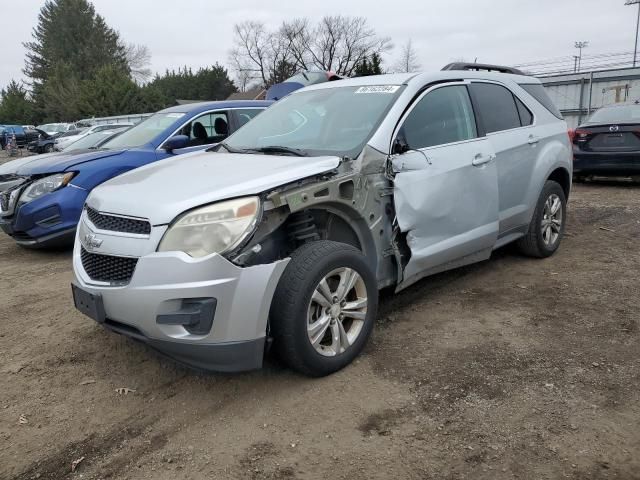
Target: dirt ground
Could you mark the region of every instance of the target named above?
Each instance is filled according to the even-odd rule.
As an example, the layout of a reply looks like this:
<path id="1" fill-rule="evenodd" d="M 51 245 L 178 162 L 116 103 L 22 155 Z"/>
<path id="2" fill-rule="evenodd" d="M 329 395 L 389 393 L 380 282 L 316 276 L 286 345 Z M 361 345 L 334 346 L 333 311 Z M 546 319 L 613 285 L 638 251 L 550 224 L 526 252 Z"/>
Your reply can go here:
<path id="1" fill-rule="evenodd" d="M 104 330 L 74 310 L 69 285 L 72 278 L 70 252 L 37 252 L 20 249 L 6 236 L 0 237 L 0 479 L 320 479 L 640 479 L 640 357 L 638 313 L 640 309 L 640 184 L 592 183 L 574 187 L 567 235 L 557 256 L 543 261 L 522 258 L 510 247 L 497 252 L 489 262 L 428 278 L 397 296 L 384 295 L 375 332 L 365 354 L 354 365 L 328 378 L 313 380 L 299 376 L 271 361 L 263 370 L 239 375 L 203 375 L 179 367 L 141 345 Z M 81 460 L 73 474 L 71 463 Z M 119 395 L 118 388 L 133 390 Z"/>

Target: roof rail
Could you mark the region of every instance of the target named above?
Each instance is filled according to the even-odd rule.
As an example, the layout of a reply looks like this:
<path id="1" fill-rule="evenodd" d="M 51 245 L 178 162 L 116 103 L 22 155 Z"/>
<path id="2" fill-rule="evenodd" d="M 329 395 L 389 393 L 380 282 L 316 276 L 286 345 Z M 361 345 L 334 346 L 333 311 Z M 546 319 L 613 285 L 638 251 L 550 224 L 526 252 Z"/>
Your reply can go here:
<path id="1" fill-rule="evenodd" d="M 525 75 L 522 71 L 512 67 L 503 66 L 497 65 L 474 63 L 455 62 L 449 64 L 442 68 L 442 71 L 452 70 L 477 71 L 494 71 L 502 73 L 506 73 L 520 75 Z"/>

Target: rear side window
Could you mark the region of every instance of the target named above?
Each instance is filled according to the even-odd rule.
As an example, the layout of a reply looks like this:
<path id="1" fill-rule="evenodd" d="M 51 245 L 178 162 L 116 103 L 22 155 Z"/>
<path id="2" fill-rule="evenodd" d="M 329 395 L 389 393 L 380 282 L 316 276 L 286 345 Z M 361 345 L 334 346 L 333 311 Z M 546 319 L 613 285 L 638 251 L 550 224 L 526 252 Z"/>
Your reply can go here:
<path id="1" fill-rule="evenodd" d="M 521 127 L 520 116 L 516 105 L 514 96 L 511 91 L 504 87 L 499 85 L 488 83 L 472 83 L 471 88 L 478 106 L 479 114 L 482 120 L 486 133 L 497 132 Z"/>
<path id="2" fill-rule="evenodd" d="M 425 95 L 416 105 L 407 117 L 400 131 L 410 149 L 418 149 L 472 139 L 478 137 L 471 103 L 467 89 L 463 86 L 451 86 L 439 88 Z"/>
<path id="3" fill-rule="evenodd" d="M 516 103 L 522 126 L 530 126 L 533 122 L 533 115 L 529 109 L 524 105 L 524 103 L 514 96 Z"/>
<path id="4" fill-rule="evenodd" d="M 564 119 L 561 113 L 548 95 L 543 85 L 541 84 L 520 84 L 521 89 L 522 88 L 533 97 L 547 109 L 551 113 L 559 119 Z"/>

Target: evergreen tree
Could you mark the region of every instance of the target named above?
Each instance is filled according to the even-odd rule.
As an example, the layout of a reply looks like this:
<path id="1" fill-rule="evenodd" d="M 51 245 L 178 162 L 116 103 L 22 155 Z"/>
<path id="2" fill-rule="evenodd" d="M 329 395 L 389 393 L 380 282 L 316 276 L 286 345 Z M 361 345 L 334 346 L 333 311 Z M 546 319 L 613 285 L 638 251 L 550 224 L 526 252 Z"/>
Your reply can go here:
<path id="1" fill-rule="evenodd" d="M 41 9 L 37 24 L 32 33 L 32 41 L 24 44 L 27 51 L 24 73 L 31 80 L 34 100 L 39 107 L 44 109 L 41 114 L 51 117 L 59 111 L 73 110 L 72 106 L 54 100 L 54 111 L 47 111 L 45 104 L 51 102 L 46 98 L 45 91 L 53 92 L 59 97 L 68 98 L 67 92 L 75 91 L 78 83 L 95 77 L 97 71 L 106 65 L 112 65 L 128 73 L 129 69 L 126 57 L 126 49 L 121 41 L 117 32 L 109 27 L 103 18 L 95 12 L 93 5 L 86 0 L 47 0 Z M 62 69 L 72 78 L 66 78 L 60 74 Z"/>
<path id="2" fill-rule="evenodd" d="M 107 25 L 104 19 L 96 13 L 93 5 L 86 0 L 47 0 L 41 10 L 38 19 L 38 23 L 32 33 L 33 40 L 24 44 L 27 51 L 24 73 L 32 80 L 35 86 L 40 85 L 46 81 L 55 65 L 64 62 L 83 80 L 92 77 L 98 69 L 105 65 L 117 65 L 123 69 L 128 69 L 125 47 L 120 40 L 118 33 Z"/>
<path id="3" fill-rule="evenodd" d="M 101 117 L 119 115 L 139 112 L 142 106 L 140 88 L 130 77 L 128 73 L 113 65 L 107 65 L 97 71 L 94 78 L 84 81 L 81 86 L 78 98 L 78 111 L 80 117 Z"/>
<path id="4" fill-rule="evenodd" d="M 174 104 L 177 99 L 200 100 L 225 100 L 229 95 L 237 90 L 224 67 L 216 64 L 211 67 L 201 68 L 195 73 L 190 69 L 186 67 L 177 71 L 167 71 L 163 77 L 157 75 L 150 83 L 145 86 L 144 90 L 154 90 L 164 97 L 169 104 Z"/>
<path id="5" fill-rule="evenodd" d="M 382 74 L 382 60 L 379 54 L 374 52 L 370 57 L 371 58 L 364 57 L 361 62 L 360 61 L 356 67 L 355 72 L 355 76 L 362 76 L 377 75 Z"/>
<path id="6" fill-rule="evenodd" d="M 0 124 L 27 124 L 33 122 L 33 104 L 28 95 L 28 93 L 24 86 L 12 80 L 6 89 L 0 90 Z"/>

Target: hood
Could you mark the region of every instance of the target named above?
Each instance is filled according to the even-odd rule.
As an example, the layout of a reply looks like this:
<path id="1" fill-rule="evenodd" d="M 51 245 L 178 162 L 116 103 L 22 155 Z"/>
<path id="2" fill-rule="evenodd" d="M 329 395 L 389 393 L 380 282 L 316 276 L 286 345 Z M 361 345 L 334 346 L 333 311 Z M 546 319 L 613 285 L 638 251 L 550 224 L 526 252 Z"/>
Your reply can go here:
<path id="1" fill-rule="evenodd" d="M 96 150 L 94 151 L 83 151 L 61 152 L 27 157 L 11 161 L 4 164 L 0 165 L 0 174 L 6 174 L 10 173 L 27 176 L 39 174 L 56 173 L 62 172 L 83 163 L 99 159 L 120 155 L 124 151 L 106 150 Z"/>
<path id="2" fill-rule="evenodd" d="M 261 193 L 272 188 L 335 169 L 340 163 L 339 157 L 301 157 L 248 154 L 198 152 L 154 163 L 119 176 L 95 188 L 87 199 L 87 204 L 99 211 L 149 219 L 153 225 L 167 224 L 180 214 L 193 208 L 225 199 Z"/>

